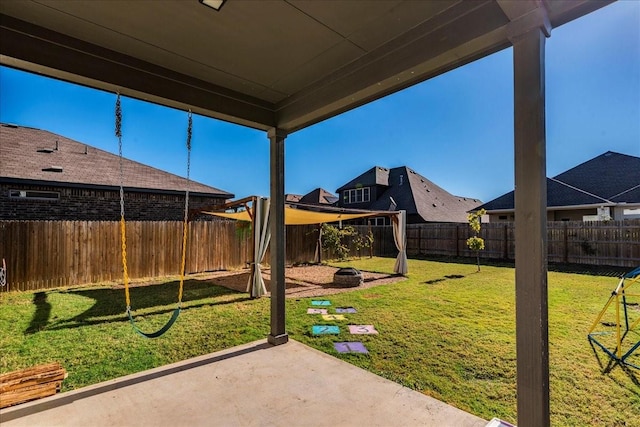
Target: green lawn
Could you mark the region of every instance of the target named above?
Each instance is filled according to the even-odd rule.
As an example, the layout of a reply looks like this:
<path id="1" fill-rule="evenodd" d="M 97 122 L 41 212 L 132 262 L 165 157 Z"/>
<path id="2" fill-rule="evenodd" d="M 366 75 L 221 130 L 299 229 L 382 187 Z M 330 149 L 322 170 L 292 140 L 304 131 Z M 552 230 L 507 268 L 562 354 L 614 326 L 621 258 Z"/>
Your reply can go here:
<path id="1" fill-rule="evenodd" d="M 514 268 L 486 266 L 477 274 L 475 265 L 417 260 L 409 260 L 410 275 L 406 281 L 329 296 L 333 306 L 354 306 L 358 311 L 341 324 L 374 324 L 380 335 L 349 335 L 344 327 L 340 335 L 316 337 L 310 335 L 311 325 L 324 323 L 316 316 L 306 314 L 311 298 L 286 300 L 288 332 L 292 338 L 382 376 L 466 410 L 486 419 L 497 417 L 515 423 L 516 402 Z M 5 293 L 0 296 L 1 360 L 0 373 L 50 361 L 59 361 L 70 372 L 63 389 L 68 390 L 262 338 L 269 333 L 269 299 L 252 300 L 241 294 L 208 284 L 204 279 L 195 276 L 186 283 L 182 315 L 172 329 L 164 337 L 154 340 L 143 339 L 133 332 L 124 315 L 124 290 L 112 285 L 62 289 L 36 293 Z M 640 371 L 615 367 L 605 374 L 585 336 L 618 280 L 610 277 L 549 272 L 549 298 L 552 425 L 557 426 L 640 426 Z M 159 326 L 171 316 L 178 283 L 169 281 L 160 285 L 133 288 L 132 299 L 140 327 L 148 331 Z M 394 259 L 375 258 L 352 261 L 347 264 L 364 270 L 391 272 Z M 339 354 L 332 349 L 335 341 L 363 341 L 370 354 Z M 634 356 L 633 363 L 640 364 L 640 356 Z M 603 352 L 597 352 L 604 363 Z"/>

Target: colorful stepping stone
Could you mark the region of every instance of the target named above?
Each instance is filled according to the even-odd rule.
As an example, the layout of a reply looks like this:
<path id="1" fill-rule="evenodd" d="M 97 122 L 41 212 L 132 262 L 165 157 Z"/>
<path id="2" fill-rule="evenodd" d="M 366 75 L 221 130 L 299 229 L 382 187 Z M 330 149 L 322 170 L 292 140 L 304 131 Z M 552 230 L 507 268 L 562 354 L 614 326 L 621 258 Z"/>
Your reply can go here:
<path id="1" fill-rule="evenodd" d="M 317 314 L 326 315 L 328 314 L 327 309 L 309 308 L 307 310 L 307 314 Z"/>
<path id="2" fill-rule="evenodd" d="M 349 332 L 352 334 L 378 334 L 378 332 L 373 325 L 349 325 Z"/>
<path id="3" fill-rule="evenodd" d="M 368 351 L 362 342 L 335 342 L 334 345 L 335 350 L 341 353 L 359 353 L 368 354 Z"/>
<path id="4" fill-rule="evenodd" d="M 341 321 L 342 320 L 346 320 L 343 314 L 325 314 L 321 316 L 325 320 L 329 321 L 333 320 L 337 320 Z"/>
<path id="5" fill-rule="evenodd" d="M 328 300 L 312 300 L 311 303 L 312 306 L 330 306 L 331 304 L 332 303 Z"/>
<path id="6" fill-rule="evenodd" d="M 338 307 L 335 309 L 336 313 L 357 313 L 357 310 L 353 307 Z"/>
<path id="7" fill-rule="evenodd" d="M 340 331 L 338 326 L 330 325 L 315 325 L 313 326 L 312 327 L 312 334 L 315 335 L 335 335 L 339 334 Z"/>

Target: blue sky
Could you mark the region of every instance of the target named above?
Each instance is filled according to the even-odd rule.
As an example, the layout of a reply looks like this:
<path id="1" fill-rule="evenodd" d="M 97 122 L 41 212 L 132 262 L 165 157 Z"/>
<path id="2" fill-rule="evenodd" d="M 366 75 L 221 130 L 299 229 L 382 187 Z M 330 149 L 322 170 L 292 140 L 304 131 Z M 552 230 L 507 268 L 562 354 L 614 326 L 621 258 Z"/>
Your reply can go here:
<path id="1" fill-rule="evenodd" d="M 331 192 L 375 165 L 386 167 L 408 166 L 453 194 L 477 198 L 488 201 L 514 188 L 512 50 L 507 49 L 493 55 L 375 102 L 290 135 L 286 140 L 285 163 L 285 192 L 302 194 L 321 186 Z M 622 0 L 554 30 L 546 45 L 547 176 L 553 176 L 609 150 L 640 157 L 640 0 Z M 117 141 L 113 135 L 115 95 L 30 74 L 0 66 L 0 121 L 44 129 L 117 154 Z M 264 132 L 194 115 L 192 179 L 233 193 L 238 197 L 269 194 L 269 145 Z M 124 155 L 131 159 L 183 176 L 186 170 L 186 113 L 124 97 L 123 104 Z"/>

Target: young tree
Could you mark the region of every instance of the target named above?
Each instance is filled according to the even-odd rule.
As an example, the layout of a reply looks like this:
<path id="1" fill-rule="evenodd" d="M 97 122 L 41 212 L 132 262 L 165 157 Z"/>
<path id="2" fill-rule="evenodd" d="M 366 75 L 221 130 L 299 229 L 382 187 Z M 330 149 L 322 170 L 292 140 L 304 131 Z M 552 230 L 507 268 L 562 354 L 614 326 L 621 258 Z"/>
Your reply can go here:
<path id="1" fill-rule="evenodd" d="M 359 233 L 354 229 L 355 234 L 352 240 L 354 247 L 358 254 L 358 257 L 361 258 L 362 253 L 362 249 L 367 248 L 372 248 L 374 239 L 372 231 L 370 231 L 365 235 Z M 370 252 L 370 259 L 372 255 Z"/>
<path id="2" fill-rule="evenodd" d="M 468 248 L 476 252 L 477 260 L 477 271 L 480 271 L 479 251 L 485 249 L 484 239 L 479 236 L 481 228 L 481 217 L 487 212 L 483 209 L 480 209 L 479 211 L 468 214 L 468 220 L 469 224 L 475 235 L 467 239 L 466 243 Z"/>
<path id="3" fill-rule="evenodd" d="M 334 256 L 341 260 L 346 259 L 350 249 L 342 242 L 343 237 L 349 232 L 348 227 L 342 229 L 325 223 L 322 226 L 322 249 L 333 252 Z"/>
<path id="4" fill-rule="evenodd" d="M 337 259 L 342 260 L 346 260 L 350 251 L 348 244 L 349 238 L 351 238 L 353 245 L 359 256 L 361 256 L 361 249 L 370 247 L 374 241 L 372 232 L 364 236 L 359 233 L 353 226 L 346 226 L 341 229 L 337 227 L 327 224 L 322 224 L 322 249 L 332 252 Z"/>

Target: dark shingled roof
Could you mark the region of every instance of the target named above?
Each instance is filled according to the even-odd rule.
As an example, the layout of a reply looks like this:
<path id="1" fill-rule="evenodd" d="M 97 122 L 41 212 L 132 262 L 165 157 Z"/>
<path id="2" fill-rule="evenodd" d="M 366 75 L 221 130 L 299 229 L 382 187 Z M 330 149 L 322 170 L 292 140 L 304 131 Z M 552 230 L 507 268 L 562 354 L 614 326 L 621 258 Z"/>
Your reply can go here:
<path id="1" fill-rule="evenodd" d="M 312 191 L 301 197 L 298 201 L 304 204 L 326 204 L 331 205 L 338 201 L 338 197 L 325 190 L 321 188 L 317 188 Z"/>
<path id="2" fill-rule="evenodd" d="M 467 222 L 467 212 L 480 204 L 480 200 L 472 198 L 452 195 L 448 192 L 408 167 L 404 166 L 389 169 L 376 166 L 337 190 L 339 192 L 345 189 L 355 188 L 359 184 L 366 186 L 380 185 L 389 187 L 369 207 L 373 210 L 406 210 L 408 215 L 418 215 L 426 222 Z"/>
<path id="3" fill-rule="evenodd" d="M 622 202 L 631 203 L 640 203 L 640 185 L 639 185 L 625 192 L 621 193 L 617 196 L 611 198 L 611 201 L 618 203 Z"/>
<path id="4" fill-rule="evenodd" d="M 603 198 L 609 200 L 634 187 L 640 186 L 640 158 L 609 151 L 605 153 L 564 172 L 558 175 L 554 179 Z M 633 202 L 640 202 L 640 199 L 630 200 L 626 198 L 622 201 Z"/>
<path id="5" fill-rule="evenodd" d="M 285 194 L 285 202 L 299 202 L 300 200 L 303 196 L 298 194 Z"/>
<path id="6" fill-rule="evenodd" d="M 33 128 L 3 124 L 0 127 L 0 180 L 7 182 L 24 180 L 62 185 L 97 187 L 120 187 L 120 175 L 119 156 L 50 132 Z M 124 186 L 128 189 L 150 190 L 157 192 L 184 192 L 187 187 L 187 179 L 134 161 L 124 159 L 123 165 L 124 177 Z M 203 195 L 228 199 L 235 197 L 231 193 L 190 180 L 189 191 L 195 195 Z"/>
<path id="7" fill-rule="evenodd" d="M 547 207 L 555 207 L 589 205 L 594 205 L 606 203 L 640 203 L 640 158 L 632 156 L 609 151 L 551 178 L 547 178 Z M 489 211 L 514 209 L 514 192 L 511 191 L 478 207 Z"/>
<path id="8" fill-rule="evenodd" d="M 337 189 L 336 192 L 339 193 L 344 190 L 362 187 L 369 187 L 377 185 L 382 185 L 387 186 L 389 177 L 389 169 L 376 166 L 374 167 Z"/>

